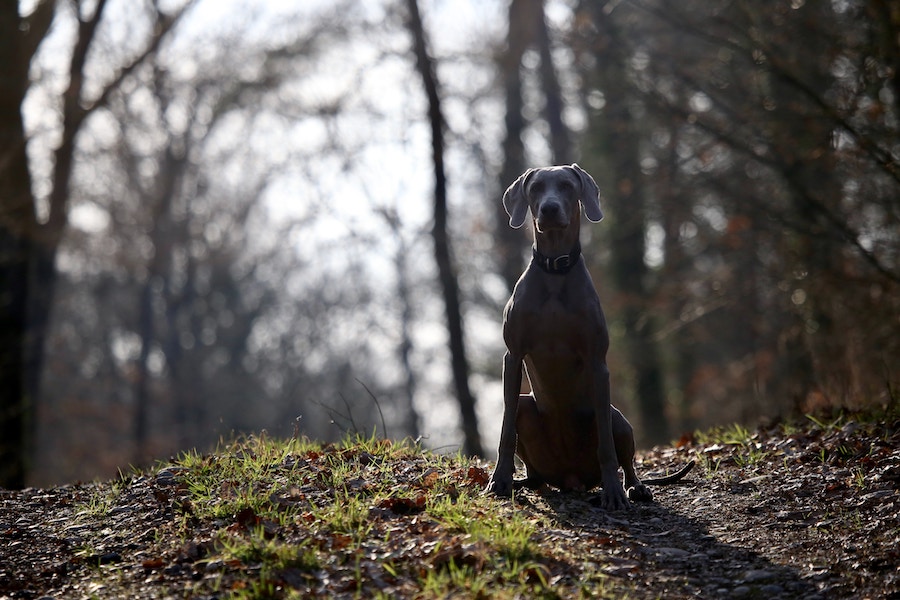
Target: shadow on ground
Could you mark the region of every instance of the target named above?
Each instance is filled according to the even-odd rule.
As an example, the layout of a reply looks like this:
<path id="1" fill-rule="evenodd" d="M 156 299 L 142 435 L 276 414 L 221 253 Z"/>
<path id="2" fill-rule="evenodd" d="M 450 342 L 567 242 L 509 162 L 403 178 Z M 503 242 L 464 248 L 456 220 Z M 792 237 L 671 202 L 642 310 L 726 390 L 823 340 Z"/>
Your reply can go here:
<path id="1" fill-rule="evenodd" d="M 730 528 L 690 516 L 691 507 L 701 502 L 715 501 L 703 496 L 703 482 L 689 482 L 656 491 L 653 503 L 634 503 L 628 511 L 607 512 L 600 508 L 597 495 L 547 491 L 540 493 L 528 491 L 517 496 L 517 502 L 538 512 L 558 527 L 540 533 L 551 544 L 554 537 L 578 537 L 584 542 L 580 559 L 595 563 L 598 570 L 632 588 L 639 597 L 764 598 L 825 598 L 823 590 L 797 567 L 776 564 L 728 535 Z M 727 510 L 723 507 L 721 514 L 725 519 Z"/>

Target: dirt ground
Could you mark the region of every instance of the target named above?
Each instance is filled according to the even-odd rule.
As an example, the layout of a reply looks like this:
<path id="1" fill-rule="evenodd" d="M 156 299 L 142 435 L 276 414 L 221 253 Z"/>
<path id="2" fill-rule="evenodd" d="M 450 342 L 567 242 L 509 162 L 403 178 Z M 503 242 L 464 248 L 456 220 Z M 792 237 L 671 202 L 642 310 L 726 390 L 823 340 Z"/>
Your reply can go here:
<path id="1" fill-rule="evenodd" d="M 645 598 L 900 598 L 900 422 L 861 422 L 845 418 L 827 423 L 813 421 L 798 427 L 776 427 L 750 432 L 735 428 L 644 453 L 639 458 L 639 473 L 662 475 L 693 459 L 698 463 L 686 483 L 654 489 L 656 501 L 619 512 L 604 513 L 591 493 L 527 492 L 518 495 L 515 506 L 497 499 L 498 504 L 540 518 L 544 525 L 533 536 L 552 558 L 542 576 L 551 590 L 557 585 L 561 596 L 576 595 Z M 211 571 L 231 568 L 212 559 L 202 543 L 169 536 L 169 523 L 178 516 L 170 493 L 178 470 L 162 468 L 117 482 L 0 492 L 0 598 L 109 598 L 226 597 L 243 586 L 236 581 L 253 577 L 253 569 L 236 566 L 214 588 L 202 585 Z M 367 597 L 378 592 L 396 597 L 426 597 L 407 584 L 390 586 L 360 588 L 334 596 Z M 320 593 L 340 578 L 323 570 L 314 574 Z M 431 561 L 424 550 L 415 550 L 415 531 L 409 530 L 410 560 Z M 590 573 L 604 582 L 595 593 L 577 581 Z M 102 497 L 116 497 L 109 506 L 96 506 Z M 119 485 L 116 495 L 97 493 Z"/>

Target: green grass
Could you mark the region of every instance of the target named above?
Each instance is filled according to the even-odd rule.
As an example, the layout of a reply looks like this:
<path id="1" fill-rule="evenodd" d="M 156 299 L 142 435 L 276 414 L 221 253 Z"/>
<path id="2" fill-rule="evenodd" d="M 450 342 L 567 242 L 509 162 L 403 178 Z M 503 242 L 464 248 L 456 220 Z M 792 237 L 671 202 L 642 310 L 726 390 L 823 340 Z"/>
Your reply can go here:
<path id="1" fill-rule="evenodd" d="M 714 479 L 717 476 L 722 465 L 722 457 L 712 457 L 704 453 L 697 453 L 696 458 L 701 468 L 705 479 L 710 480 Z"/>
<path id="2" fill-rule="evenodd" d="M 712 428 L 708 430 L 695 432 L 694 437 L 699 444 L 706 445 L 716 445 L 736 447 L 738 451 L 733 454 L 733 462 L 743 468 L 749 468 L 762 463 L 766 460 L 769 454 L 757 440 L 757 434 L 738 423 L 725 426 Z M 717 473 L 721 465 L 721 458 L 715 458 L 701 454 L 698 458 L 707 479 L 712 479 Z"/>
<path id="3" fill-rule="evenodd" d="M 120 473 L 120 477 L 112 482 L 109 487 L 91 494 L 85 502 L 77 504 L 75 508 L 76 517 L 80 520 L 87 520 L 105 517 L 116 504 L 124 489 L 127 487 L 129 479 L 126 475 Z"/>
<path id="4" fill-rule="evenodd" d="M 114 482 L 79 487 L 72 492 L 73 506 L 63 505 L 77 529 L 78 544 L 72 549 L 72 573 L 84 583 L 85 596 L 128 597 L 152 584 L 161 596 L 238 598 L 246 600 L 321 597 L 360 598 L 606 598 L 643 597 L 631 576 L 622 576 L 621 565 L 641 543 L 631 540 L 613 516 L 610 537 L 596 527 L 594 512 L 580 495 L 525 494 L 515 502 L 483 494 L 489 472 L 479 463 L 460 456 L 441 456 L 409 442 L 392 442 L 372 437 L 348 437 L 338 444 L 318 444 L 303 438 L 280 440 L 261 435 L 223 443 L 212 453 L 187 452 L 149 472 L 121 476 Z M 695 433 L 693 453 L 702 466 L 713 494 L 732 489 L 734 482 L 783 481 L 825 463 L 847 471 L 830 479 L 828 494 L 861 495 L 884 486 L 880 479 L 896 434 L 885 422 L 851 415 L 753 431 L 737 424 Z M 835 504 L 809 524 L 825 534 L 841 528 L 862 534 L 866 524 L 863 508 Z M 765 498 L 768 484 L 752 490 L 755 498 Z"/>
<path id="5" fill-rule="evenodd" d="M 694 436 L 697 443 L 705 445 L 710 444 L 735 445 L 746 445 L 750 443 L 752 439 L 753 433 L 745 427 L 739 424 L 733 424 L 725 426 L 715 427 L 705 431 L 697 431 Z"/>
<path id="6" fill-rule="evenodd" d="M 694 454 L 707 480 L 713 480 L 720 471 L 724 461 L 742 468 L 753 468 L 766 463 L 772 453 L 760 442 L 759 433 L 739 424 L 732 424 L 694 432 L 693 439 L 699 445 L 706 446 L 706 452 Z M 896 421 L 900 416 L 900 404 L 894 403 L 890 405 L 861 412 L 840 411 L 823 414 L 806 414 L 801 418 L 783 421 L 777 429 L 781 436 L 787 438 L 797 435 L 804 435 L 810 428 L 810 423 L 824 434 L 834 434 L 847 427 L 861 428 L 886 440 L 889 432 L 882 424 Z M 823 444 L 816 451 L 816 457 L 821 464 L 843 464 L 855 458 L 860 449 L 848 442 Z M 867 486 L 866 471 L 861 468 L 855 468 L 850 484 L 859 489 L 863 489 Z M 788 457 L 783 457 L 784 468 L 788 470 Z M 869 451 L 875 451 L 874 445 Z"/>
<path id="7" fill-rule="evenodd" d="M 208 539 L 201 562 L 211 566 L 196 593 L 211 589 L 229 597 L 247 599 L 304 597 L 334 590 L 341 596 L 392 597 L 401 589 L 404 596 L 431 598 L 454 596 L 479 598 L 558 597 L 550 573 L 556 559 L 534 540 L 543 519 L 516 509 L 515 504 L 483 494 L 487 472 L 469 459 L 432 454 L 412 443 L 353 436 L 336 445 L 320 445 L 305 439 L 276 440 L 265 436 L 256 436 L 221 445 L 213 454 L 187 453 L 159 468 L 175 474 L 178 490 L 171 504 L 181 515 L 180 530 L 184 540 Z"/>
<path id="8" fill-rule="evenodd" d="M 824 431 L 835 431 L 841 428 L 846 416 L 840 412 L 837 416 L 830 419 L 827 419 L 817 415 L 807 414 L 806 418 Z"/>

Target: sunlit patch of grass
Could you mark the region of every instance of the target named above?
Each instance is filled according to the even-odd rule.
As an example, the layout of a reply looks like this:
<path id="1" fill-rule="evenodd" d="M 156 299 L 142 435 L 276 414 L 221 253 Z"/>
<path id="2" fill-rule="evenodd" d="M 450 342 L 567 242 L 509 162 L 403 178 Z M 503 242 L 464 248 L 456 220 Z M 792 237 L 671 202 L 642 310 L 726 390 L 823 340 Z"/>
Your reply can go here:
<path id="1" fill-rule="evenodd" d="M 422 583 L 422 596 L 428 598 L 446 598 L 450 597 L 473 598 L 490 598 L 499 600 L 525 598 L 540 598 L 553 599 L 561 597 L 558 592 L 542 582 L 529 581 L 529 577 L 539 580 L 538 576 L 531 575 L 520 569 L 508 572 L 499 571 L 489 575 L 484 571 L 468 565 L 459 565 L 450 562 L 444 569 L 430 571 Z"/>
<path id="2" fill-rule="evenodd" d="M 308 548 L 306 544 L 286 544 L 277 540 L 271 539 L 263 528 L 256 528 L 244 536 L 222 536 L 219 546 L 222 556 L 226 559 L 238 560 L 246 564 L 263 564 L 276 569 L 292 567 L 302 568 L 304 570 L 313 570 L 319 566 L 316 554 Z"/>
<path id="3" fill-rule="evenodd" d="M 711 446 L 723 446 L 735 448 L 731 458 L 738 466 L 745 468 L 761 464 L 770 455 L 757 440 L 757 434 L 740 424 L 732 424 L 725 426 L 716 427 L 708 430 L 695 432 L 694 437 L 699 444 Z M 699 458 L 708 479 L 713 478 L 721 465 L 722 457 L 713 458 L 702 454 Z"/>
<path id="4" fill-rule="evenodd" d="M 754 434 L 745 427 L 739 424 L 731 424 L 731 425 L 716 427 L 703 431 L 697 431 L 694 436 L 697 443 L 705 445 L 719 444 L 724 445 L 747 445 L 751 440 Z"/>
<path id="5" fill-rule="evenodd" d="M 209 540 L 203 561 L 219 565 L 207 586 L 220 584 L 222 591 L 235 598 L 289 598 L 330 592 L 332 588 L 356 591 L 367 597 L 376 597 L 385 589 L 402 590 L 402 595 L 421 597 L 559 598 L 558 572 L 579 572 L 581 567 L 556 558 L 536 541 L 545 518 L 517 508 L 515 504 L 483 493 L 488 473 L 469 458 L 440 456 L 409 442 L 393 442 L 373 437 L 348 436 L 339 444 L 317 445 L 301 439 L 279 441 L 260 435 L 221 445 L 213 454 L 186 453 L 159 469 L 171 472 L 172 507 L 182 507 L 182 536 L 192 540 L 201 528 Z M 566 595 L 596 595 L 597 583 L 606 581 L 599 572 L 591 580 L 591 592 L 580 590 L 578 578 L 568 581 Z"/>
<path id="6" fill-rule="evenodd" d="M 861 468 L 858 467 L 852 470 L 852 482 L 855 487 L 860 490 L 864 490 L 866 487 L 866 478 L 865 471 Z"/>
<path id="7" fill-rule="evenodd" d="M 312 512 L 316 519 L 335 534 L 347 535 L 357 545 L 371 533 L 373 523 L 369 516 L 370 508 L 367 502 L 360 498 L 345 492 L 336 492 L 334 502 Z"/>
<path id="8" fill-rule="evenodd" d="M 769 455 L 768 451 L 763 450 L 761 445 L 756 443 L 751 442 L 743 447 L 742 451 L 734 455 L 734 460 L 737 465 L 741 467 L 751 467 L 765 462 Z"/>
<path id="9" fill-rule="evenodd" d="M 219 448 L 211 455 L 202 455 L 195 452 L 184 453 L 176 462 L 175 467 L 183 484 L 188 490 L 193 515 L 200 518 L 227 519 L 249 509 L 259 518 L 266 519 L 282 525 L 288 523 L 293 517 L 290 510 L 271 502 L 271 495 L 287 481 L 297 465 L 293 458 L 321 448 L 305 439 L 293 439 L 285 441 L 272 440 L 264 436 L 254 436 Z"/>
<path id="10" fill-rule="evenodd" d="M 129 486 L 129 477 L 121 472 L 119 477 L 111 483 L 111 485 L 105 488 L 99 488 L 89 494 L 87 501 L 76 505 L 75 510 L 76 517 L 83 519 L 93 519 L 105 517 L 116 504 L 124 490 Z"/>
<path id="11" fill-rule="evenodd" d="M 845 420 L 845 415 L 841 413 L 837 415 L 837 416 L 830 420 L 825 419 L 812 414 L 805 415 L 808 420 L 812 422 L 822 430 L 827 432 L 831 431 L 835 431 L 840 429 Z"/>
<path id="12" fill-rule="evenodd" d="M 704 479 L 710 480 L 714 479 L 717 475 L 721 467 L 722 461 L 722 457 L 713 457 L 708 454 L 700 452 L 696 454 L 696 458 L 704 475 Z"/>
<path id="13" fill-rule="evenodd" d="M 533 519 L 525 517 L 521 512 L 512 510 L 508 515 L 497 511 L 495 501 L 482 495 L 461 495 L 456 501 L 443 497 L 438 497 L 428 504 L 428 513 L 443 523 L 450 531 L 462 534 L 473 543 L 490 542 L 494 550 L 508 561 L 518 561 L 531 559 L 539 555 L 539 548 L 531 540 L 539 524 Z"/>
<path id="14" fill-rule="evenodd" d="M 246 587 L 239 586 L 230 597 L 237 598 L 273 598 L 279 596 L 274 592 L 280 587 L 284 572 L 291 571 L 295 577 L 299 574 L 315 580 L 313 573 L 321 567 L 321 562 L 315 549 L 307 543 L 290 543 L 275 539 L 269 539 L 269 535 L 263 528 L 258 528 L 246 535 L 242 536 L 222 536 L 219 545 L 222 563 L 237 562 L 259 570 L 258 580 L 250 581 Z"/>

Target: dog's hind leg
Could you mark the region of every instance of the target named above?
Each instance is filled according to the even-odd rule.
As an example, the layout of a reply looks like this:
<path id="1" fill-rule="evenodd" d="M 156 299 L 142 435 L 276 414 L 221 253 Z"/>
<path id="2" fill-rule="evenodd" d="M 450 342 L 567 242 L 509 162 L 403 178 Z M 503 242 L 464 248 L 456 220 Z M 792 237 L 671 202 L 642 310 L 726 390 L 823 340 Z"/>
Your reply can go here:
<path id="1" fill-rule="evenodd" d="M 624 473 L 624 485 L 628 498 L 632 501 L 649 502 L 653 500 L 652 492 L 643 484 L 637 475 L 634 465 L 635 447 L 633 429 L 630 423 L 618 409 L 612 406 L 612 426 L 614 443 L 618 462 Z"/>

